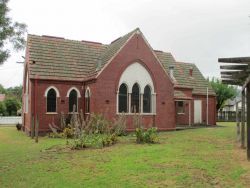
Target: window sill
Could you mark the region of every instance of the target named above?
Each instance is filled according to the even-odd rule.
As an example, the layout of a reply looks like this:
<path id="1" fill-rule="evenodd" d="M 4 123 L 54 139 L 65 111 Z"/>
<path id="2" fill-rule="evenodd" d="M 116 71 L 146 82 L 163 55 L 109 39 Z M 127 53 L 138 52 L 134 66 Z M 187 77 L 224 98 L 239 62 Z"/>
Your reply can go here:
<path id="1" fill-rule="evenodd" d="M 130 116 L 132 115 L 136 115 L 149 116 L 156 115 L 156 113 L 115 113 L 118 115 L 124 115 L 122 114 Z"/>
<path id="2" fill-rule="evenodd" d="M 56 112 L 46 112 L 47 115 L 55 115 L 59 113 Z"/>
<path id="3" fill-rule="evenodd" d="M 176 113 L 179 115 L 185 115 L 185 113 Z"/>

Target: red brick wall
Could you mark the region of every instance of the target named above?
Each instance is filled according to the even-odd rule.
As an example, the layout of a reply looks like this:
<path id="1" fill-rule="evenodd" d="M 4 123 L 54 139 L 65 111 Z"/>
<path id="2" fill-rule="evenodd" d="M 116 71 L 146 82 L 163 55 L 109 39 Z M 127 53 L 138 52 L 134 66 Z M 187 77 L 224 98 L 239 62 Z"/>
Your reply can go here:
<path id="1" fill-rule="evenodd" d="M 176 111 L 176 124 L 179 125 L 189 125 L 189 113 L 193 113 L 192 112 L 192 100 L 185 100 L 184 103 L 185 107 L 184 105 L 185 110 L 184 108 L 185 113 L 183 114 L 178 114 Z M 175 90 L 178 90 L 183 92 L 187 97 L 192 98 L 192 90 L 194 89 L 186 88 L 175 88 Z M 191 108 L 189 108 L 189 105 L 191 105 Z M 176 100 L 178 100 L 177 98 Z M 189 111 L 190 109 L 190 112 Z"/>
<path id="2" fill-rule="evenodd" d="M 179 125 L 189 125 L 189 114 L 190 113 L 192 113 L 191 109 L 190 112 L 189 111 L 189 105 L 193 106 L 192 105 L 192 101 L 190 100 L 186 100 L 188 101 L 184 101 L 184 113 L 177 113 L 176 111 L 176 124 Z M 190 114 L 190 118 L 191 118 L 191 114 Z"/>
<path id="3" fill-rule="evenodd" d="M 48 124 L 54 122 L 58 127 L 60 124 L 60 113 L 63 111 L 66 117 L 68 113 L 68 99 L 67 94 L 68 90 L 72 87 L 76 87 L 80 92 L 81 94 L 81 98 L 78 98 L 78 110 L 82 109 L 83 105 L 83 101 L 84 97 L 82 83 L 78 82 L 72 82 L 46 81 L 38 80 L 36 91 L 37 101 L 36 105 L 37 105 L 36 111 L 39 119 L 40 124 L 39 125 L 39 129 L 41 132 L 44 131 L 49 131 L 49 129 Z M 57 88 L 59 92 L 60 96 L 60 97 L 57 98 L 57 113 L 55 114 L 50 114 L 46 113 L 46 97 L 44 96 L 46 89 L 51 86 L 53 86 Z M 33 88 L 31 98 L 32 101 L 34 101 L 34 90 L 35 90 L 34 85 L 34 79 L 32 83 Z M 32 104 L 32 110 L 31 114 L 34 114 L 34 102 Z M 26 126 L 29 130 L 29 126 L 27 121 L 27 125 Z"/>
<path id="4" fill-rule="evenodd" d="M 171 129 L 175 129 L 175 115 L 174 92 L 173 85 L 169 78 L 166 74 L 164 70 L 151 51 L 141 36 L 137 35 L 132 38 L 120 52 L 112 61 L 103 71 L 99 76 L 96 83 L 90 86 L 92 95 L 91 97 L 92 103 L 91 101 L 92 108 L 98 113 L 104 113 L 109 119 L 113 119 L 116 113 L 116 107 L 117 101 L 116 93 L 118 89 L 118 85 L 121 74 L 125 70 L 127 66 L 135 62 L 141 63 L 148 71 L 150 73 L 154 83 L 155 91 L 157 93 L 156 100 L 156 110 L 155 123 L 158 128 L 164 130 Z M 153 116 L 148 116 L 143 116 L 143 120 L 146 126 L 153 123 Z M 133 129 L 132 122 L 132 115 L 128 115 L 128 121 L 127 129 Z M 106 101 L 109 101 L 108 105 Z"/>

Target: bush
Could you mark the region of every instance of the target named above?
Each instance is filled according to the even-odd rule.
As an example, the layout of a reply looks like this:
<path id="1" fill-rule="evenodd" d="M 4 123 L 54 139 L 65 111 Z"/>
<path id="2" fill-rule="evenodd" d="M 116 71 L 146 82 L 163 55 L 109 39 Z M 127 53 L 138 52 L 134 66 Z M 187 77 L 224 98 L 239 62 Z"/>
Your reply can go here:
<path id="1" fill-rule="evenodd" d="M 116 143 L 117 141 L 117 135 L 112 129 L 111 123 L 107 120 L 105 118 L 102 114 L 91 114 L 90 118 L 88 121 L 84 120 L 84 119 L 83 115 L 82 110 L 80 114 L 73 113 L 71 116 L 70 124 L 67 125 L 63 132 L 66 139 L 67 138 L 73 138 L 73 140 L 69 140 L 68 142 L 70 145 L 72 149 L 79 149 L 91 147 L 98 148 L 100 148 L 112 145 Z"/>
<path id="2" fill-rule="evenodd" d="M 155 127 L 153 127 L 148 129 L 146 130 L 148 131 L 144 132 L 144 142 L 149 143 L 158 143 L 159 141 L 157 130 L 157 128 Z"/>
<path id="3" fill-rule="evenodd" d="M 69 142 L 71 146 L 72 149 L 81 149 L 91 147 L 97 148 L 101 148 L 113 145 L 114 144 L 117 142 L 117 135 L 113 134 L 85 134 L 83 133 L 82 135 L 77 138 L 76 138 L 70 142 Z"/>
<path id="4" fill-rule="evenodd" d="M 50 132 L 52 133 L 48 133 L 48 137 L 51 138 L 64 138 L 64 134 L 62 133 Z"/>
<path id="5" fill-rule="evenodd" d="M 22 128 L 22 124 L 17 123 L 16 126 L 16 127 L 19 132 Z"/>
<path id="6" fill-rule="evenodd" d="M 158 143 L 159 141 L 157 132 L 157 128 L 153 127 L 146 130 L 146 131 L 142 128 L 136 128 L 136 142 L 139 143 Z"/>
<path id="7" fill-rule="evenodd" d="M 74 136 L 74 130 L 71 128 L 67 128 L 69 127 L 65 128 L 64 127 L 63 134 L 65 138 L 73 138 Z"/>
<path id="8" fill-rule="evenodd" d="M 101 114 L 91 114 L 90 118 L 85 128 L 86 133 L 93 134 L 109 134 L 111 131 L 112 127 L 110 122 Z"/>
<path id="9" fill-rule="evenodd" d="M 122 114 L 118 116 L 114 121 L 113 127 L 113 131 L 116 135 L 121 136 L 123 136 L 127 134 L 126 131 L 126 118 L 125 114 Z"/>

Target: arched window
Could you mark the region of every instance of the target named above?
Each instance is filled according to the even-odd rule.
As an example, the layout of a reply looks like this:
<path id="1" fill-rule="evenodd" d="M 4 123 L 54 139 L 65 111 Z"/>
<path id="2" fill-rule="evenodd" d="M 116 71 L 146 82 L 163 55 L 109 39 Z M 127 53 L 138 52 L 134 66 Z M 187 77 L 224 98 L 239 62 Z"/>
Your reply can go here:
<path id="1" fill-rule="evenodd" d="M 143 112 L 146 113 L 151 113 L 151 89 L 148 85 L 144 88 L 143 101 Z"/>
<path id="2" fill-rule="evenodd" d="M 90 91 L 88 88 L 85 93 L 85 113 L 90 113 Z"/>
<path id="3" fill-rule="evenodd" d="M 136 83 L 135 83 L 132 88 L 131 99 L 131 112 L 134 113 L 139 113 L 140 99 L 140 92 L 139 85 Z"/>
<path id="4" fill-rule="evenodd" d="M 56 101 L 57 97 L 56 92 L 52 87 L 47 93 L 47 112 L 56 112 Z"/>
<path id="5" fill-rule="evenodd" d="M 73 91 L 72 89 L 69 95 L 69 112 L 73 112 L 73 107 L 75 104 L 75 109 L 74 109 L 76 113 L 78 110 L 78 99 L 77 92 L 74 88 Z"/>
<path id="6" fill-rule="evenodd" d="M 128 102 L 127 98 L 128 100 L 127 94 L 128 92 L 127 87 L 124 83 L 120 85 L 119 92 L 119 104 L 118 102 L 119 106 L 119 113 L 126 112 L 124 113 L 128 112 Z"/>

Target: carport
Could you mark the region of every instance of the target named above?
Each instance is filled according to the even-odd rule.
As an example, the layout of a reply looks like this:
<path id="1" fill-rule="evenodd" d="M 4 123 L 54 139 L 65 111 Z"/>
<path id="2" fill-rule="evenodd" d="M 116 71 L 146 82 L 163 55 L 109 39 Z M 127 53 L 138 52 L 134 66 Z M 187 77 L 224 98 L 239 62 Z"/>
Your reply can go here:
<path id="1" fill-rule="evenodd" d="M 220 63 L 227 63 L 225 64 L 220 66 L 222 83 L 232 85 L 242 86 L 242 113 L 241 118 L 236 118 L 238 122 L 236 123 L 239 123 L 239 119 L 241 119 L 241 146 L 244 150 L 245 146 L 245 109 L 247 112 L 247 136 L 247 159 L 250 160 L 250 57 L 235 57 L 231 58 L 219 58 L 218 61 Z M 246 105 L 246 110 L 245 107 L 245 103 Z"/>

